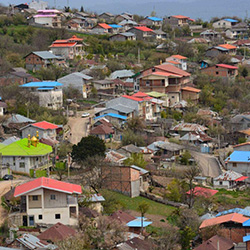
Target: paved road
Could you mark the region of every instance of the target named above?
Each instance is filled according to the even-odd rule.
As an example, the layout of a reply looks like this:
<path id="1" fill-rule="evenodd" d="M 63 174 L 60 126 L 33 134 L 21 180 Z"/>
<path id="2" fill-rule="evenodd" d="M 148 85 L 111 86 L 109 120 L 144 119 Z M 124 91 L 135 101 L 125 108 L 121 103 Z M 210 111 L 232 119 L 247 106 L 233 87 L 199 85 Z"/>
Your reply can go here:
<path id="1" fill-rule="evenodd" d="M 83 118 L 82 119 L 81 114 L 84 112 L 78 112 L 77 115 L 77 117 L 69 117 L 68 122 L 68 126 L 70 127 L 70 131 L 66 135 L 69 140 L 72 144 L 77 144 L 82 138 L 83 137 L 88 136 L 89 128 L 88 124 L 89 122 L 89 117 Z M 88 113 L 90 113 L 90 117 L 92 117 L 94 114 L 94 110 L 89 110 Z"/>
<path id="2" fill-rule="evenodd" d="M 204 176 L 216 177 L 221 174 L 221 170 L 219 165 L 215 157 L 211 155 L 207 154 L 199 153 L 201 152 L 190 151 L 191 154 L 194 158 L 201 169 L 203 177 Z"/>

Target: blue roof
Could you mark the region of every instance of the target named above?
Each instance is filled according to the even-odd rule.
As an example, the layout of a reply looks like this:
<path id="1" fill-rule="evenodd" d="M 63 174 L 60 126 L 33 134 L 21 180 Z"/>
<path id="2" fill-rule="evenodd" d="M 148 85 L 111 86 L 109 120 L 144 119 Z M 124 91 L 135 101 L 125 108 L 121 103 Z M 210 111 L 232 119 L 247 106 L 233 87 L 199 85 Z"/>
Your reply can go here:
<path id="1" fill-rule="evenodd" d="M 22 87 L 56 87 L 64 85 L 56 81 L 44 81 L 42 82 L 30 82 L 19 86 Z"/>
<path id="2" fill-rule="evenodd" d="M 239 21 L 238 20 L 232 19 L 228 18 L 230 19 L 225 19 L 223 20 L 227 21 L 235 23 Z"/>
<path id="3" fill-rule="evenodd" d="M 141 219 L 139 216 L 138 218 L 127 223 L 127 226 L 130 227 L 141 227 L 142 225 L 140 224 L 144 224 L 143 225 L 143 228 L 148 226 L 149 225 L 153 223 L 149 221 L 145 221 L 145 219 L 143 219 L 143 223 L 141 223 Z"/>
<path id="4" fill-rule="evenodd" d="M 250 225 L 250 219 L 244 222 L 243 223 L 242 225 L 245 227 L 249 227 Z"/>
<path id="5" fill-rule="evenodd" d="M 163 19 L 155 17 L 147 17 L 147 19 L 154 21 L 163 21 Z"/>
<path id="6" fill-rule="evenodd" d="M 228 51 L 228 49 L 218 46 L 216 46 L 213 48 L 223 51 Z"/>
<path id="7" fill-rule="evenodd" d="M 55 88 L 53 87 L 41 87 L 37 88 L 37 90 L 53 90 Z"/>
<path id="8" fill-rule="evenodd" d="M 243 162 L 250 163 L 250 151 L 235 151 L 225 160 L 228 162 Z"/>
<path id="9" fill-rule="evenodd" d="M 102 115 L 94 118 L 94 120 L 102 118 L 108 116 L 115 118 L 122 119 L 122 120 L 126 120 L 127 118 L 128 117 L 124 116 L 118 114 L 112 113 L 108 113 L 103 115 Z"/>
<path id="10" fill-rule="evenodd" d="M 121 25 L 113 24 L 109 24 L 110 27 L 115 28 L 122 28 L 122 26 Z"/>
<path id="11" fill-rule="evenodd" d="M 243 242 L 247 242 L 250 241 L 250 235 L 245 236 L 243 238 Z"/>
<path id="12" fill-rule="evenodd" d="M 216 217 L 228 214 L 235 213 L 241 214 L 245 216 L 250 217 L 250 211 L 246 209 L 236 208 L 228 210 L 218 213 L 216 216 Z M 249 224 L 250 226 L 250 221 Z"/>

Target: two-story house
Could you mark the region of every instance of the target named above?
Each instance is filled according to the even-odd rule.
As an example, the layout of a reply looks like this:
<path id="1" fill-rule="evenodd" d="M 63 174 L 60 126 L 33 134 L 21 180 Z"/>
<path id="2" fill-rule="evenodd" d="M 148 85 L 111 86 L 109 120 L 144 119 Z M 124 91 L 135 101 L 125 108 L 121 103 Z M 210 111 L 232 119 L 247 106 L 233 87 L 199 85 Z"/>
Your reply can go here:
<path id="1" fill-rule="evenodd" d="M 186 16 L 180 15 L 173 15 L 175 16 L 170 16 L 164 19 L 164 22 L 167 24 L 171 25 L 173 27 L 181 27 L 185 25 L 188 25 L 188 21 L 190 18 Z"/>
<path id="2" fill-rule="evenodd" d="M 232 28 L 234 25 L 238 23 L 238 20 L 231 19 L 227 18 L 229 19 L 222 19 L 213 23 L 213 27 L 216 29 L 223 29 Z"/>
<path id="3" fill-rule="evenodd" d="M 2 165 L 9 168 L 13 171 L 19 172 L 26 173 L 30 174 L 30 169 L 34 170 L 41 168 L 49 168 L 49 156 L 52 151 L 52 147 L 48 145 L 39 142 L 39 135 L 31 137 L 29 135 L 28 138 L 24 138 L 20 140 L 12 142 L 11 144 L 1 147 L 0 152 L 2 156 Z"/>
<path id="4" fill-rule="evenodd" d="M 155 27 L 159 26 L 158 27 L 162 25 L 163 19 L 161 18 L 148 16 L 144 18 L 140 23 L 146 26 L 150 27 L 157 26 Z"/>
<path id="5" fill-rule="evenodd" d="M 77 225 L 78 221 L 78 204 L 77 195 L 81 194 L 82 190 L 80 185 L 73 184 L 55 180 L 50 178 L 42 177 L 20 185 L 15 188 L 14 197 L 21 197 L 20 210 L 20 217 L 19 224 L 23 226 L 33 226 L 41 224 L 55 224 L 59 222 L 68 225 Z"/>
<path id="6" fill-rule="evenodd" d="M 183 70 L 187 70 L 187 57 L 185 57 L 181 55 L 173 55 L 171 56 L 167 58 L 166 58 L 165 62 L 168 63 L 172 64 L 172 65 L 177 67 Z"/>
<path id="7" fill-rule="evenodd" d="M 53 9 L 48 9 L 44 10 L 38 10 L 36 15 L 33 16 L 34 20 L 34 22 L 38 24 L 42 24 L 42 25 L 51 27 L 60 28 L 61 26 L 62 19 L 61 16 L 61 11 Z"/>
<path id="8" fill-rule="evenodd" d="M 145 26 L 135 26 L 137 27 L 133 27 L 126 32 L 130 32 L 135 34 L 136 36 L 136 40 L 142 40 L 150 38 L 154 36 L 154 34 L 153 30 Z"/>
<path id="9" fill-rule="evenodd" d="M 216 77 L 233 78 L 235 78 L 238 74 L 238 67 L 230 65 L 224 64 L 216 64 L 216 65 L 208 67 L 203 68 L 201 69 L 201 73 Z"/>
<path id="10" fill-rule="evenodd" d="M 63 99 L 62 84 L 56 81 L 45 81 L 41 82 L 31 82 L 21 85 L 20 87 L 27 89 L 33 93 L 34 95 L 38 96 L 39 102 L 40 107 L 45 107 L 56 110 L 61 108 L 63 104 Z"/>

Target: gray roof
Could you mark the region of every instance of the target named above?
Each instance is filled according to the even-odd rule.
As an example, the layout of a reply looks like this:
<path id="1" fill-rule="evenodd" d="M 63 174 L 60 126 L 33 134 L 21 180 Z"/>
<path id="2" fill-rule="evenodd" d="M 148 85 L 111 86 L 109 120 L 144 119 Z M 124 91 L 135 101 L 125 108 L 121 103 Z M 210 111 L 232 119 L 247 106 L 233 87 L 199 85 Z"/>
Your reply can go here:
<path id="1" fill-rule="evenodd" d="M 92 77 L 79 72 L 75 72 L 73 73 L 72 73 L 63 77 L 59 78 L 58 81 L 63 84 L 63 87 L 66 88 L 70 86 L 71 86 L 78 89 L 82 89 L 84 83 L 85 83 L 93 79 Z"/>
<path id="2" fill-rule="evenodd" d="M 21 139 L 15 136 L 13 136 L 3 141 L 2 144 L 7 145 L 11 144 L 12 143 L 20 140 Z"/>
<path id="3" fill-rule="evenodd" d="M 122 105 L 133 110 L 139 111 L 138 110 L 138 102 L 135 101 L 127 98 L 119 97 L 114 99 L 113 99 L 107 102 L 106 104 L 106 108 L 114 108 L 119 105 Z"/>
<path id="4" fill-rule="evenodd" d="M 125 106 L 121 104 L 118 104 L 118 105 L 104 109 L 100 112 L 104 112 L 110 109 L 115 110 L 122 113 L 128 114 L 134 111 L 135 109 Z"/>
<path id="5" fill-rule="evenodd" d="M 107 84 L 113 83 L 113 80 L 103 79 L 105 80 L 99 80 L 93 81 L 93 83 L 102 85 Z"/>
<path id="6" fill-rule="evenodd" d="M 118 71 L 113 71 L 115 72 L 111 73 L 110 77 L 111 79 L 124 78 L 129 78 L 133 76 L 134 75 L 134 71 L 130 70 L 116 70 Z"/>
<path id="7" fill-rule="evenodd" d="M 48 59 L 58 59 L 58 57 L 52 53 L 48 51 L 38 51 L 34 52 L 31 52 L 45 60 Z"/>
<path id="8" fill-rule="evenodd" d="M 13 123 L 33 123 L 37 121 L 28 118 L 24 116 L 18 114 L 14 114 L 9 118 L 7 119 L 6 124 Z"/>
<path id="9" fill-rule="evenodd" d="M 232 118 L 231 118 L 230 122 L 233 123 L 243 123 L 247 122 L 245 121 L 250 122 L 250 114 L 239 114 L 237 115 Z"/>
<path id="10" fill-rule="evenodd" d="M 155 30 L 152 32 L 158 35 L 165 35 L 167 33 L 161 30 Z"/>
<path id="11" fill-rule="evenodd" d="M 124 33 L 120 33 L 117 35 L 122 35 L 128 37 L 135 36 L 135 34 L 131 32 L 122 32 Z"/>
<path id="12" fill-rule="evenodd" d="M 122 149 L 130 153 L 140 153 L 141 151 L 142 150 L 138 147 L 132 144 L 128 144 L 130 145 L 123 146 Z"/>
<path id="13" fill-rule="evenodd" d="M 149 172 L 149 171 L 146 170 L 142 168 L 135 165 L 131 165 L 131 168 L 135 169 L 140 171 L 141 174 L 145 174 Z"/>
<path id="14" fill-rule="evenodd" d="M 120 25 L 125 25 L 129 24 L 133 25 L 137 25 L 137 23 L 135 21 L 131 20 L 124 20 L 119 23 L 117 24 Z"/>
<path id="15" fill-rule="evenodd" d="M 167 150 L 172 152 L 174 151 L 178 151 L 183 149 L 185 148 L 181 145 L 174 143 L 169 142 L 159 143 L 156 142 L 155 146 L 161 149 Z"/>

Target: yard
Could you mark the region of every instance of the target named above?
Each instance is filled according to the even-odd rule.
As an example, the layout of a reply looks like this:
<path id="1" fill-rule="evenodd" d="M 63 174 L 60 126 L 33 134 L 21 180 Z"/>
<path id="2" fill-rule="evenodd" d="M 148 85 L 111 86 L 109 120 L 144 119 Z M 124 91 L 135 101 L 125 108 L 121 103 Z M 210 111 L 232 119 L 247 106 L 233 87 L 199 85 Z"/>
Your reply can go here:
<path id="1" fill-rule="evenodd" d="M 120 193 L 115 192 L 107 190 L 101 190 L 101 192 L 100 192 L 104 197 L 105 199 L 105 196 L 111 196 L 124 205 L 125 209 L 136 211 L 139 204 L 144 201 L 148 203 L 149 205 L 149 209 L 147 213 L 148 214 L 155 215 L 159 215 L 165 218 L 171 214 L 175 209 L 174 207 L 166 205 L 159 203 L 156 202 L 143 197 L 139 197 L 131 198 Z"/>

